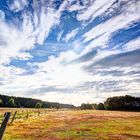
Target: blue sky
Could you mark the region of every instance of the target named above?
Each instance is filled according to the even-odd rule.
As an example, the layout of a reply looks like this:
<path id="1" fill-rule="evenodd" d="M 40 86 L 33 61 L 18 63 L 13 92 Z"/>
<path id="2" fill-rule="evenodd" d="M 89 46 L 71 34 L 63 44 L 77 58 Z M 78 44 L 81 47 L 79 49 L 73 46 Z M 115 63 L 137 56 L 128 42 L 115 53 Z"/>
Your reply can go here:
<path id="1" fill-rule="evenodd" d="M 42 0 L 38 1 L 32 0 L 0 0 L 0 94 L 38 98 L 44 100 L 79 105 L 84 102 L 87 103 L 100 102 L 104 101 L 107 97 L 119 95 L 124 95 L 128 94 L 134 96 L 140 96 L 140 13 L 140 0 L 68 0 Z"/>

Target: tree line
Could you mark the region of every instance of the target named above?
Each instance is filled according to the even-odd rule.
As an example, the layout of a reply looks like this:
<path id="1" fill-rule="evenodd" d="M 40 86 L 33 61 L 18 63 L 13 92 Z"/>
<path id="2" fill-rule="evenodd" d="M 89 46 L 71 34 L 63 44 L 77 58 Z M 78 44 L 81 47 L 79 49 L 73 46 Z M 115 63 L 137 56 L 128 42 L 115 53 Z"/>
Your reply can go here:
<path id="1" fill-rule="evenodd" d="M 107 98 L 105 102 L 103 103 L 95 104 L 97 103 L 89 104 L 90 103 L 84 104 L 86 103 L 81 104 L 80 108 L 83 109 L 89 109 L 104 110 L 121 110 L 140 111 L 140 97 L 134 97 L 127 95 L 125 96 L 119 96 L 111 97 Z"/>
<path id="2" fill-rule="evenodd" d="M 49 102 L 36 99 L 28 98 L 20 97 L 10 96 L 4 95 L 0 95 L 0 107 L 10 107 L 25 108 L 58 108 L 56 109 L 63 108 L 74 108 L 74 105 L 67 104 L 63 104 L 55 102 Z"/>
<path id="3" fill-rule="evenodd" d="M 83 109 L 87 109 L 104 110 L 129 110 L 140 111 L 140 97 L 133 97 L 129 95 L 125 95 L 127 96 L 119 96 L 111 97 L 107 98 L 105 102 L 103 103 L 96 104 L 96 103 L 91 104 L 87 103 L 84 103 L 79 107 L 78 108 Z M 27 98 L 21 97 L 17 97 L 4 95 L 0 95 L 0 107 L 9 107 L 26 108 L 58 108 L 56 109 L 63 108 L 76 108 L 74 105 L 67 104 L 63 104 L 55 102 L 50 102 L 44 101 L 37 99 Z"/>

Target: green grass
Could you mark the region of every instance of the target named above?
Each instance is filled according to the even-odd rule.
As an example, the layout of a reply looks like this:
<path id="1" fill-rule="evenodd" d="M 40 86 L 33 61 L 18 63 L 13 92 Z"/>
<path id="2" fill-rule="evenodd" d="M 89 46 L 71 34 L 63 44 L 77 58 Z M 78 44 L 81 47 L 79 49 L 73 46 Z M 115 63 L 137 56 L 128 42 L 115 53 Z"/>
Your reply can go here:
<path id="1" fill-rule="evenodd" d="M 39 118 L 34 112 L 29 112 L 33 115 L 27 119 L 23 118 L 24 119 L 19 119 L 17 118 L 12 125 L 8 125 L 4 136 L 4 140 L 59 140 L 139 140 L 140 138 L 140 112 L 130 112 L 108 111 L 96 111 L 92 110 L 92 111 L 88 110 L 84 111 L 78 110 L 80 111 L 71 110 L 63 111 L 59 110 L 61 111 L 50 112 L 46 112 L 48 113 L 43 115 L 43 113 Z M 25 115 L 24 113 L 21 115 Z"/>

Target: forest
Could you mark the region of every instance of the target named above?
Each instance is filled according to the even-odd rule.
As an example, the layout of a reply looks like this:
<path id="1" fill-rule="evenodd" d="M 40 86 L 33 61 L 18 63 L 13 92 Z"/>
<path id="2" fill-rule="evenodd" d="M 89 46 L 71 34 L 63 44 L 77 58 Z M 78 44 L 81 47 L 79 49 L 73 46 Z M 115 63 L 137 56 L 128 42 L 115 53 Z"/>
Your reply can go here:
<path id="1" fill-rule="evenodd" d="M 83 103 L 80 107 L 82 109 L 89 109 L 104 110 L 121 110 L 140 111 L 140 97 L 133 97 L 129 95 L 124 95 L 126 96 L 116 96 L 107 98 L 105 102 L 103 103 L 95 104 L 97 103 L 91 104 L 88 103 L 88 104 Z"/>
<path id="2" fill-rule="evenodd" d="M 133 97 L 129 95 L 121 96 L 116 96 L 107 98 L 104 103 L 84 103 L 80 105 L 82 106 L 76 107 L 74 105 L 66 104 L 59 103 L 55 102 L 41 101 L 43 100 L 29 98 L 17 97 L 12 96 L 0 95 L 0 107 L 7 107 L 24 108 L 58 108 L 56 109 L 64 108 L 68 108 L 73 109 L 71 108 L 84 109 L 82 110 L 87 109 L 104 110 L 129 110 L 140 111 L 140 97 Z"/>
<path id="3" fill-rule="evenodd" d="M 50 102 L 44 101 L 37 99 L 27 98 L 21 97 L 17 97 L 4 95 L 0 95 L 0 107 L 7 107 L 22 108 L 58 108 L 56 109 L 61 108 L 74 108 L 74 105 L 64 104 L 59 103 L 55 102 Z"/>

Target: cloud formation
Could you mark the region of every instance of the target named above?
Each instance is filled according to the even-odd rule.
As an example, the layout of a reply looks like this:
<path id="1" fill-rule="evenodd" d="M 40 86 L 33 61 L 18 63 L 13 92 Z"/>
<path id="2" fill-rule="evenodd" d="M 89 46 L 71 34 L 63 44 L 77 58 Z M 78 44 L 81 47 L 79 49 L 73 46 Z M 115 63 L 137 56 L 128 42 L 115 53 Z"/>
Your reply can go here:
<path id="1" fill-rule="evenodd" d="M 140 31 L 139 29 L 140 23 L 140 1 L 136 0 L 106 0 L 102 1 L 96 0 L 92 0 L 86 1 L 82 0 L 52 1 L 42 0 L 38 1 L 16 0 L 10 0 L 6 1 L 2 0 L 0 2 L 0 88 L 0 92 L 4 94 L 39 98 L 50 101 L 58 101 L 64 103 L 71 103 L 77 105 L 81 104 L 83 102 L 99 102 L 104 101 L 108 96 L 131 94 L 129 95 L 139 96 L 140 84 L 140 61 Z"/>

